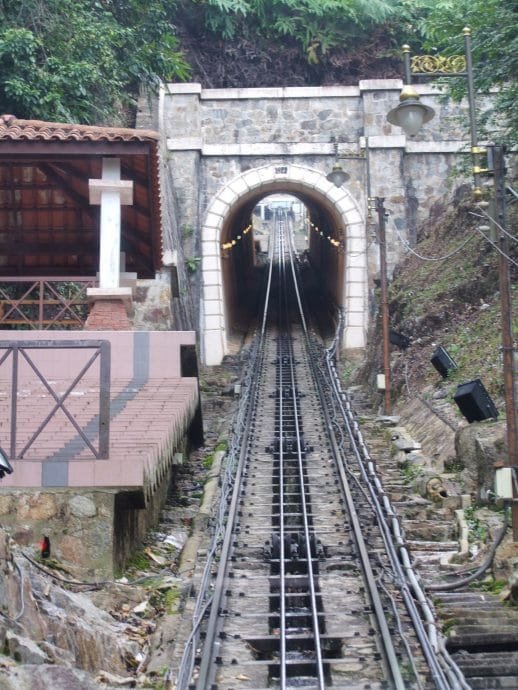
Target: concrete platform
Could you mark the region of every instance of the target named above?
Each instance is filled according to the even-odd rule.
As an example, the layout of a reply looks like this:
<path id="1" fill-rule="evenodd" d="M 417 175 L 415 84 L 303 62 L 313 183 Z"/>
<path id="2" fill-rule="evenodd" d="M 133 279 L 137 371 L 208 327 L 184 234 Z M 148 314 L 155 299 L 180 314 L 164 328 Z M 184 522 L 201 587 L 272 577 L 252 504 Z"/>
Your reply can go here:
<path id="1" fill-rule="evenodd" d="M 121 332 L 5 331 L 0 333 L 0 446 L 13 467 L 13 473 L 0 480 L 0 520 L 22 544 L 33 545 L 44 535 L 50 536 L 53 554 L 71 565 L 76 573 L 84 576 L 83 565 L 88 564 L 89 575 L 110 575 L 124 560 L 156 518 L 170 481 L 173 464 L 184 451 L 187 435 L 202 437 L 195 350 L 195 334 L 191 332 Z M 111 353 L 111 371 L 109 377 L 109 441 L 107 457 L 96 458 L 92 448 L 98 452 L 101 384 L 99 363 L 92 366 L 76 380 L 94 350 L 62 347 L 66 341 L 109 341 Z M 22 340 L 29 346 L 19 353 L 14 377 L 18 381 L 13 399 L 13 351 L 9 343 Z M 31 345 L 51 340 L 60 342 L 60 348 L 40 349 Z M 16 407 L 15 425 L 10 424 Z M 56 409 L 60 399 L 65 407 Z"/>

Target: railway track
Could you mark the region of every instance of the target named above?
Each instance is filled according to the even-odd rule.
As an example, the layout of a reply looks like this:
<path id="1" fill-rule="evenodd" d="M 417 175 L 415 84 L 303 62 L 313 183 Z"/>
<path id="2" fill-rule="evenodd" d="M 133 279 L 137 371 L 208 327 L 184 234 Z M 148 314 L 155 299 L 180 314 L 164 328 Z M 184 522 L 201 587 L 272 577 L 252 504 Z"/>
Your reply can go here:
<path id="1" fill-rule="evenodd" d="M 334 369 L 332 349 L 327 351 L 307 327 L 297 275 L 295 254 L 284 222 L 280 218 L 272 244 L 262 324 L 250 352 L 242 399 L 222 481 L 219 514 L 214 516 L 212 542 L 199 586 L 191 633 L 177 672 L 177 689 L 216 690 L 281 688 L 397 689 L 468 688 L 462 674 L 446 652 L 438 634 L 433 612 L 412 568 L 398 520 L 387 497 Z"/>

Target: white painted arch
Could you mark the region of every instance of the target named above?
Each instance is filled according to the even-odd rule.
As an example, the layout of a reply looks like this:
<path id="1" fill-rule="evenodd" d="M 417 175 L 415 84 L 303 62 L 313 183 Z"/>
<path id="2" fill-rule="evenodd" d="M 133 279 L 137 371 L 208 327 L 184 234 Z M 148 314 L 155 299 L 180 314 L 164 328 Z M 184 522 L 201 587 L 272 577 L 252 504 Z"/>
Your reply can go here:
<path id="1" fill-rule="evenodd" d="M 237 176 L 218 192 L 208 206 L 201 234 L 202 244 L 202 291 L 200 308 L 202 359 L 206 365 L 219 365 L 227 351 L 226 319 L 223 292 L 223 275 L 221 261 L 221 237 L 226 218 L 234 206 L 251 193 L 255 195 L 264 187 L 266 197 L 272 190 L 289 193 L 310 194 L 313 200 L 321 200 L 328 208 L 332 207 L 345 231 L 346 261 L 343 300 L 346 321 L 342 346 L 347 349 L 362 348 L 366 343 L 368 286 L 367 263 L 367 244 L 365 220 L 355 199 L 347 189 L 338 188 L 327 180 L 325 174 L 316 169 L 294 164 L 268 165 L 251 169 Z"/>

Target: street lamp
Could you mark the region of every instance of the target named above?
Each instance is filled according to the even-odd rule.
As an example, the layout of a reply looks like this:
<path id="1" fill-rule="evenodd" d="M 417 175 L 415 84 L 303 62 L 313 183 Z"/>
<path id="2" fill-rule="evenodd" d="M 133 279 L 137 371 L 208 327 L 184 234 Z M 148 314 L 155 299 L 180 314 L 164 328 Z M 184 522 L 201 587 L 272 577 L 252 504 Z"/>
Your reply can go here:
<path id="1" fill-rule="evenodd" d="M 504 387 L 507 429 L 508 458 L 505 464 L 513 472 L 518 472 L 518 440 L 514 378 L 514 353 L 512 331 L 510 277 L 506 254 L 505 207 L 505 185 L 504 148 L 500 146 L 489 147 L 493 163 L 492 170 L 482 169 L 479 164 L 479 156 L 486 153 L 486 149 L 478 146 L 476 127 L 472 60 L 471 53 L 471 30 L 467 27 L 463 28 L 464 41 L 464 57 L 456 56 L 449 58 L 426 56 L 416 56 L 412 58 L 412 71 L 410 59 L 410 49 L 408 45 L 403 46 L 404 63 L 406 84 L 403 88 L 398 106 L 390 111 L 387 118 L 390 123 L 402 127 L 409 136 L 415 135 L 422 125 L 433 117 L 433 109 L 420 103 L 419 98 L 411 86 L 412 75 L 423 77 L 465 77 L 467 81 L 468 107 L 469 114 L 473 179 L 474 183 L 473 196 L 479 202 L 482 196 L 479 180 L 480 173 L 492 173 L 494 177 L 494 192 L 496 213 L 498 217 L 499 241 L 499 282 L 502 340 Z M 512 521 L 514 541 L 518 541 L 518 493 L 513 481 Z M 418 71 L 420 66 L 424 71 Z"/>
<path id="2" fill-rule="evenodd" d="M 340 187 L 343 183 L 349 179 L 349 174 L 344 171 L 342 167 L 338 161 L 336 161 L 331 171 L 326 175 L 326 179 L 331 182 L 337 187 Z"/>
<path id="3" fill-rule="evenodd" d="M 463 29 L 464 43 L 464 56 L 455 56 L 448 58 L 440 56 L 414 56 L 411 64 L 410 51 L 410 46 L 405 44 L 402 49 L 404 59 L 405 81 L 400 97 L 400 104 L 388 113 L 387 119 L 391 124 L 402 127 L 409 136 L 414 136 L 423 124 L 431 120 L 435 114 L 432 108 L 421 103 L 418 95 L 411 85 L 412 76 L 432 78 L 443 77 L 465 77 L 467 81 L 468 105 L 469 116 L 474 185 L 473 193 L 474 197 L 479 199 L 483 196 L 479 181 L 479 174 L 485 171 L 479 166 L 479 156 L 486 153 L 485 149 L 478 146 L 476 126 L 472 60 L 471 53 L 471 30 L 468 26 Z"/>
<path id="4" fill-rule="evenodd" d="M 406 134 L 410 136 L 415 136 L 423 124 L 431 120 L 435 116 L 435 111 L 430 107 L 420 102 L 419 96 L 416 90 L 408 82 L 403 88 L 399 98 L 400 102 L 398 106 L 389 112 L 387 119 L 391 124 L 402 127 Z M 406 46 L 403 48 L 410 48 Z"/>

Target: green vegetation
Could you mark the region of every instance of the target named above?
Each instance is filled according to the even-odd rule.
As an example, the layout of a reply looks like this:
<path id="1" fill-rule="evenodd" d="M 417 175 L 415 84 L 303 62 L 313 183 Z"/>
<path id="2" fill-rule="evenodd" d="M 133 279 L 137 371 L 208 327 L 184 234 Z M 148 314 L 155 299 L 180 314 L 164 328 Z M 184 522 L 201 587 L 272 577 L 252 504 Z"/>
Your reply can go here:
<path id="1" fill-rule="evenodd" d="M 507 586 L 507 582 L 505 580 L 501 580 L 495 579 L 491 577 L 482 581 L 476 581 L 470 584 L 470 588 L 480 591 L 489 593 L 497 595 L 501 593 Z"/>
<path id="2" fill-rule="evenodd" d="M 400 469 L 403 476 L 404 483 L 408 485 L 412 485 L 415 480 L 423 474 L 423 468 L 418 465 L 408 464 Z"/>
<path id="3" fill-rule="evenodd" d="M 129 571 L 140 570 L 138 571 L 146 570 L 150 570 L 150 559 L 144 551 L 137 551 L 129 558 L 126 565 L 126 569 Z"/>
<path id="4" fill-rule="evenodd" d="M 220 441 L 216 446 L 213 452 L 208 455 L 203 459 L 202 464 L 205 469 L 210 469 L 214 461 L 214 457 L 217 452 L 226 451 L 228 447 L 228 441 Z"/>
<path id="5" fill-rule="evenodd" d="M 199 257 L 187 257 L 185 260 L 186 267 L 188 272 L 192 274 L 196 272 L 201 262 L 201 258 Z"/>
<path id="6" fill-rule="evenodd" d="M 359 40 L 366 35 L 373 26 L 378 25 L 399 14 L 400 10 L 397 3 L 392 3 L 385 0 L 372 0 L 368 2 L 361 0 L 207 0 L 203 5 L 203 22 L 213 32 L 229 39 L 234 37 L 247 26 L 253 26 L 256 33 L 270 39 L 272 43 L 278 46 L 279 38 L 288 37 L 292 39 L 303 49 L 309 62 L 317 63 L 321 57 L 334 48 Z M 194 7 L 186 7 L 190 3 L 180 3 L 189 11 L 199 14 Z"/>
<path id="7" fill-rule="evenodd" d="M 438 51 L 444 55 L 464 54 L 462 30 L 466 25 L 471 28 L 473 36 L 473 56 L 475 89 L 481 93 L 486 93 L 493 87 L 498 87 L 500 91 L 492 110 L 480 119 L 479 125 L 486 126 L 485 136 L 494 143 L 505 143 L 510 146 L 518 144 L 518 84 L 516 80 L 518 69 L 518 36 L 516 30 L 516 6 L 503 0 L 423 0 L 423 19 L 417 22 L 418 31 L 414 40 L 415 48 L 421 48 L 423 36 L 425 40 L 424 47 L 432 52 Z M 466 79 L 449 80 L 448 86 L 451 93 L 457 100 L 466 93 Z"/>
<path id="8" fill-rule="evenodd" d="M 483 93 L 496 86 L 500 89 L 494 112 L 486 114 L 480 124 L 487 124 L 491 140 L 497 137 L 509 145 L 518 143 L 517 85 L 518 39 L 515 29 L 514 6 L 502 0 L 335 0 L 145 0 L 19 0 L 0 0 L 0 111 L 25 118 L 104 124 L 129 124 L 139 90 L 155 91 L 160 81 L 184 81 L 197 69 L 195 77 L 207 86 L 265 86 L 260 81 L 270 72 L 269 85 L 351 83 L 363 78 L 402 76 L 400 46 L 410 41 L 413 53 L 462 54 L 462 28 L 467 24 L 473 29 L 473 55 L 476 89 Z M 449 79 L 446 85 L 456 99 L 465 91 L 465 80 Z"/>
<path id="9" fill-rule="evenodd" d="M 428 258 L 447 257 L 440 261 L 426 260 L 409 253 L 399 266 L 390 287 L 390 310 L 392 327 L 412 337 L 414 344 L 406 351 L 404 359 L 395 364 L 394 389 L 404 389 L 408 380 L 413 390 L 423 390 L 429 383 L 428 394 L 431 398 L 435 389 L 442 389 L 445 398 L 453 396 L 459 383 L 480 378 L 497 406 L 501 407 L 503 388 L 501 348 L 501 311 L 498 278 L 499 254 L 476 228 L 480 221 L 471 202 L 464 202 L 455 207 L 446 208 L 443 213 L 424 225 L 415 250 L 422 257 Z M 443 345 L 459 367 L 451 371 L 445 380 L 438 377 L 429 360 L 437 344 Z M 515 313 L 514 323 L 518 326 L 516 316 L 518 285 L 512 275 L 512 302 Z M 513 261 L 518 259 L 516 242 L 508 248 Z M 508 228 L 512 227 L 514 210 L 509 208 Z"/>
<path id="10" fill-rule="evenodd" d="M 476 514 L 476 507 L 469 507 L 464 509 L 464 514 L 469 532 L 468 537 L 470 541 L 480 541 L 484 543 L 486 542 L 488 534 L 487 529 L 487 525 L 480 521 Z"/>
<path id="11" fill-rule="evenodd" d="M 159 0 L 100 0 L 93 2 L 86 0 L 23 0 L 19 3 L 6 0 L 0 2 L 0 105 L 2 113 L 12 113 L 19 117 L 72 122 L 115 124 L 125 120 L 125 110 L 134 106 L 135 97 L 141 85 L 148 89 L 156 88 L 161 79 L 186 79 L 190 71 L 179 50 L 169 15 L 170 3 Z"/>
<path id="12" fill-rule="evenodd" d="M 218 443 L 215 448 L 215 452 L 226 451 L 228 448 L 228 441 L 224 440 Z"/>

